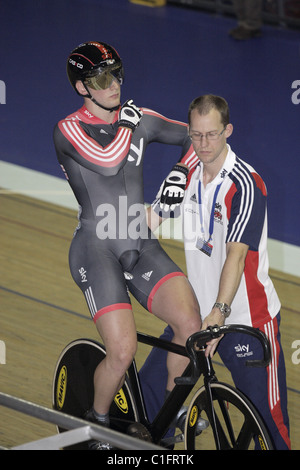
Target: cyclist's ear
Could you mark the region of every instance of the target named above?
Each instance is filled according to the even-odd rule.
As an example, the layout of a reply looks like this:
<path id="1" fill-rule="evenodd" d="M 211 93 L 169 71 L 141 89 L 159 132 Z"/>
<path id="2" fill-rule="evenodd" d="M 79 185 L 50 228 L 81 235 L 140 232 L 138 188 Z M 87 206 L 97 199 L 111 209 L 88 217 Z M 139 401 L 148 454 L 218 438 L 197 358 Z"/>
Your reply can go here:
<path id="1" fill-rule="evenodd" d="M 81 96 L 89 95 L 88 94 L 88 93 L 82 81 L 78 80 L 75 85 L 78 92 Z"/>

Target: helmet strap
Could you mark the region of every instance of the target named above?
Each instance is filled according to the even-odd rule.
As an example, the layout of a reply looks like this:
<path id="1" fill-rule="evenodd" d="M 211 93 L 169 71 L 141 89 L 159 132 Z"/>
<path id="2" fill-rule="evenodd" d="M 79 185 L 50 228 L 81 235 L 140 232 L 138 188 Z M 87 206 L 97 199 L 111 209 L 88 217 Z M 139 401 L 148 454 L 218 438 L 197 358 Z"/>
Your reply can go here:
<path id="1" fill-rule="evenodd" d="M 90 95 L 91 96 L 88 96 L 89 99 L 98 106 L 105 110 L 110 111 L 108 112 L 112 112 L 115 111 L 119 109 L 120 105 L 114 106 L 116 107 L 109 108 L 105 107 L 102 105 Z"/>

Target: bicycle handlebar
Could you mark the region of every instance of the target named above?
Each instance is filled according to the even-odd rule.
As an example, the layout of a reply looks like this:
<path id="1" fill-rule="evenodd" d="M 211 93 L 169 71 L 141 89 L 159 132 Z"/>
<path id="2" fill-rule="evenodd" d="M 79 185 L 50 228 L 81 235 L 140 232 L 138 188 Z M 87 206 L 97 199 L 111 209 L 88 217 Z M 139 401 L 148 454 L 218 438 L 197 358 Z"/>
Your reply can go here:
<path id="1" fill-rule="evenodd" d="M 196 383 L 199 377 L 201 372 L 199 367 L 197 354 L 195 348 L 201 349 L 205 348 L 207 342 L 229 333 L 243 333 L 255 337 L 260 341 L 263 351 L 263 359 L 259 360 L 247 360 L 245 364 L 250 367 L 265 367 L 270 363 L 271 357 L 271 350 L 269 341 L 266 335 L 261 331 L 252 327 L 243 325 L 226 325 L 222 326 L 214 325 L 216 326 L 211 326 L 207 329 L 195 333 L 189 337 L 186 343 L 186 349 L 193 366 L 192 377 L 179 377 L 174 380 L 178 384 L 185 384 Z"/>

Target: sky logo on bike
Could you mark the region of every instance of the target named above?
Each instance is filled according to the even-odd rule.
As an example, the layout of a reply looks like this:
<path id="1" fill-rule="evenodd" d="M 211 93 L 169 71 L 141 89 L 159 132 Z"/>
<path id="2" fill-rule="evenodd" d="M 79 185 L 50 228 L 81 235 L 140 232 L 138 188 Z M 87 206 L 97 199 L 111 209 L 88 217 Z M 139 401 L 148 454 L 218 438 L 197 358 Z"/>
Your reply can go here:
<path id="1" fill-rule="evenodd" d="M 114 401 L 120 410 L 125 414 L 129 413 L 128 412 L 128 405 L 125 394 L 123 391 L 123 389 L 121 388 L 114 398 Z"/>
<path id="2" fill-rule="evenodd" d="M 57 407 L 60 411 L 63 407 L 64 403 L 66 394 L 67 382 L 67 370 L 66 366 L 63 366 L 60 371 L 57 383 L 56 396 L 56 401 Z"/>

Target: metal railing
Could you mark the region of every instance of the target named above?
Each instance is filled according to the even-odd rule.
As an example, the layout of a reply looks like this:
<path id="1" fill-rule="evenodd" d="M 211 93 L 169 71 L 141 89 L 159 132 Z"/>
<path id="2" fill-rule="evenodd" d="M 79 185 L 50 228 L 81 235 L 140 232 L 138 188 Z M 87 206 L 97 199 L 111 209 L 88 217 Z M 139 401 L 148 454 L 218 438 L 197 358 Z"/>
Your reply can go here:
<path id="1" fill-rule="evenodd" d="M 128 450 L 152 450 L 161 451 L 163 448 L 154 444 L 131 437 L 93 423 L 32 403 L 28 401 L 5 394 L 0 392 L 0 405 L 53 424 L 67 431 L 34 441 L 16 446 L 8 449 L 2 446 L 0 450 L 58 450 L 65 447 L 89 440 L 99 440 L 107 442 L 119 449 Z"/>

